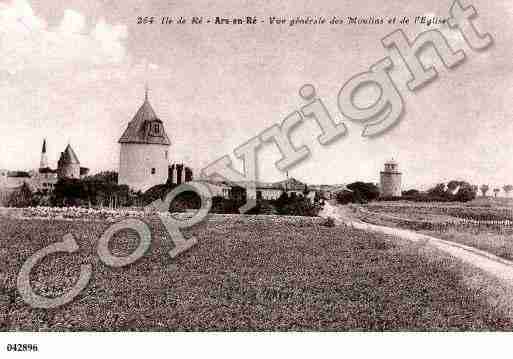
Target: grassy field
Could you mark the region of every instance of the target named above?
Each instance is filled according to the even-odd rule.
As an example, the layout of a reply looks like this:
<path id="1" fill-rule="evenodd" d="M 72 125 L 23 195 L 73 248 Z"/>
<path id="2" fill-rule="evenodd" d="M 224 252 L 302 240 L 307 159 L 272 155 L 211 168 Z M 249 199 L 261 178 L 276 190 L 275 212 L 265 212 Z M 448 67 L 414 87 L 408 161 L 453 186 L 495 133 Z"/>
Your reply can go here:
<path id="1" fill-rule="evenodd" d="M 250 221 L 233 217 L 225 220 L 212 220 L 186 231 L 187 235 L 194 234 L 199 240 L 199 244 L 173 260 L 166 253 L 172 248 L 159 221 L 149 220 L 155 239 L 147 255 L 132 265 L 116 269 L 105 266 L 96 255 L 96 240 L 107 227 L 108 223 L 96 222 L 25 220 L 0 218 L 0 330 L 94 330 L 98 331 L 123 330 L 196 330 L 207 331 L 230 330 L 299 330 L 513 330 L 513 317 L 507 306 L 513 296 L 497 282 L 470 267 L 431 249 L 414 247 L 395 238 L 388 238 L 344 227 L 329 228 L 316 224 L 289 223 L 286 219 L 273 223 L 266 221 Z M 79 253 L 68 255 L 57 254 L 42 261 L 33 274 L 32 283 L 39 292 L 48 295 L 59 295 L 77 280 L 80 263 L 92 263 L 93 277 L 87 289 L 70 304 L 52 310 L 32 309 L 22 301 L 15 288 L 17 273 L 25 259 L 41 248 L 61 239 L 66 233 L 72 233 L 81 247 Z M 137 239 L 128 233 L 121 233 L 112 241 L 112 250 L 117 256 L 129 253 L 137 246 Z"/>
<path id="2" fill-rule="evenodd" d="M 498 207 L 513 207 L 513 198 L 503 197 L 489 197 L 491 196 L 485 197 L 479 196 L 474 200 L 467 204 L 470 206 L 477 206 Z"/>
<path id="3" fill-rule="evenodd" d="M 481 231 L 474 231 L 470 230 L 464 231 L 449 230 L 444 232 L 434 231 L 422 231 L 422 233 L 443 239 L 459 243 L 479 249 L 495 255 L 502 258 L 513 261 L 513 235 L 509 234 L 505 234 L 489 233 Z"/>
<path id="4" fill-rule="evenodd" d="M 420 203 L 384 202 L 370 204 L 367 209 L 373 212 L 397 216 L 405 219 L 437 222 L 461 219 L 485 221 L 500 221 L 513 220 L 513 209 L 509 207 L 489 206 L 473 206 L 469 204 L 456 203 L 452 202 L 446 203 Z"/>
<path id="5" fill-rule="evenodd" d="M 439 238 L 467 245 L 487 252 L 508 260 L 513 260 L 513 231 L 510 225 L 506 226 L 501 224 L 493 225 L 458 224 L 451 224 L 445 227 L 438 227 L 437 229 L 420 227 L 414 223 L 403 222 L 399 223 L 386 216 L 391 215 L 411 221 L 427 221 L 433 223 L 463 219 L 496 221 L 511 220 L 513 215 L 512 209 L 506 206 L 511 200 L 506 198 L 480 198 L 466 204 L 452 203 L 430 203 L 392 202 L 374 204 L 368 207 L 372 212 L 385 215 L 367 218 L 373 223 L 388 226 L 398 226 L 409 229 L 414 230 Z"/>

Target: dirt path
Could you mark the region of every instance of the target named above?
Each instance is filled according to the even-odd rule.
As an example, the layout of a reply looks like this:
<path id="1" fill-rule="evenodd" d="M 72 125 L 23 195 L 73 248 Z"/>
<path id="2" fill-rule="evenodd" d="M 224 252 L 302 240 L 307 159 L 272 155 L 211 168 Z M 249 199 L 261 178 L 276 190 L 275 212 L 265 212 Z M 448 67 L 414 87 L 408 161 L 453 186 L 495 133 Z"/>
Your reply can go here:
<path id="1" fill-rule="evenodd" d="M 355 228 L 399 237 L 421 245 L 427 245 L 435 247 L 494 276 L 513 286 L 513 262 L 508 261 L 486 252 L 479 250 L 475 248 L 452 242 L 421 234 L 413 231 L 365 223 L 357 219 L 348 207 L 344 206 L 336 206 L 327 202 L 320 214 L 321 217 L 331 217 L 335 219 L 335 223 L 340 224 L 344 223 L 350 225 Z"/>

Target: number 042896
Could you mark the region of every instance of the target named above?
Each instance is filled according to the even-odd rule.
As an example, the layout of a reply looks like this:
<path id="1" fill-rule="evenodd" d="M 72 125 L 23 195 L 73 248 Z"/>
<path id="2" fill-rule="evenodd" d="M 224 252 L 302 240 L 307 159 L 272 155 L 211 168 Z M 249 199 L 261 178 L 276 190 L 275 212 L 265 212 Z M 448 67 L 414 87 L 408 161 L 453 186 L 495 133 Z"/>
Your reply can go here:
<path id="1" fill-rule="evenodd" d="M 38 350 L 38 345 L 36 344 L 7 344 L 6 348 L 8 352 L 37 352 Z"/>

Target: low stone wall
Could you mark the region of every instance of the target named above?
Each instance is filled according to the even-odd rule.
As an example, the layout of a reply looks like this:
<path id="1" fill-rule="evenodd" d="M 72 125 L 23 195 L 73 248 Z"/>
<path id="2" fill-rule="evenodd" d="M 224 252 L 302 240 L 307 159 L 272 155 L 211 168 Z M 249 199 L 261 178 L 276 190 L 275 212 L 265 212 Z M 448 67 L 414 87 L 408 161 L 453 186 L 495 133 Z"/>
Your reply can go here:
<path id="1" fill-rule="evenodd" d="M 0 208 L 0 217 L 6 217 L 32 219 L 80 220 L 89 221 L 99 220 L 112 221 L 117 221 L 126 218 L 150 218 L 155 216 L 159 213 L 153 209 L 142 210 L 128 209 L 92 209 L 73 207 L 66 207 L 62 208 L 56 207 L 5 208 Z M 267 224 L 278 223 L 285 223 L 297 226 L 307 226 L 324 224 L 325 219 L 318 217 L 286 216 L 278 215 L 254 215 L 232 214 L 208 214 L 207 221 L 214 222 L 255 223 Z M 163 213 L 167 216 L 172 216 L 178 219 L 184 219 L 193 217 L 195 212 L 187 212 L 185 213 Z"/>

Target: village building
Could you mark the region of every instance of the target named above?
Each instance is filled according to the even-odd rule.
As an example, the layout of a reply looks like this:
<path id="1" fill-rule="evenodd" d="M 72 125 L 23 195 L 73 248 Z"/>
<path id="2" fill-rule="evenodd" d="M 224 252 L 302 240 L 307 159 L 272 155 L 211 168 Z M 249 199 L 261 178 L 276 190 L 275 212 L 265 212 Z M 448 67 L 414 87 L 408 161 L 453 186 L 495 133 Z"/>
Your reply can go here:
<path id="1" fill-rule="evenodd" d="M 240 191 L 236 191 L 237 188 L 241 188 L 243 192 L 242 196 L 247 199 L 266 200 L 278 200 L 284 193 L 289 197 L 297 197 L 299 198 L 306 197 L 313 203 L 320 199 L 319 192 L 313 189 L 309 189 L 308 185 L 299 181 L 294 178 L 289 178 L 283 181 L 273 183 L 259 182 L 254 182 L 255 191 L 253 195 L 245 189 L 248 185 L 248 183 L 231 183 L 230 186 L 231 187 L 230 194 L 233 199 L 236 195 L 239 199 L 241 195 Z"/>
<path id="2" fill-rule="evenodd" d="M 284 193 L 284 189 L 276 183 L 269 183 L 257 182 L 256 185 L 256 192 L 255 190 L 256 198 L 250 195 L 248 196 L 250 199 L 276 200 Z"/>
<path id="3" fill-rule="evenodd" d="M 353 193 L 354 192 L 345 185 L 335 185 L 333 186 L 326 186 L 321 192 L 321 198 L 328 200 L 332 200 L 337 199 L 337 197 L 341 195 L 348 194 L 348 195 Z"/>
<path id="4" fill-rule="evenodd" d="M 205 180 L 198 180 L 195 182 L 197 182 L 206 186 L 209 190 L 212 197 L 212 198 L 217 197 L 221 197 L 225 199 L 232 199 L 232 186 L 226 184 L 222 182 L 218 182 Z"/>
<path id="5" fill-rule="evenodd" d="M 0 170 L 0 205 L 5 205 L 9 197 L 14 191 L 19 190 L 25 183 L 32 192 L 48 193 L 53 191 L 59 179 L 80 179 L 84 177 L 89 173 L 89 168 L 81 167 L 77 155 L 69 143 L 61 154 L 58 163 L 57 169 L 50 168 L 48 160 L 47 147 L 46 139 L 44 139 L 42 147 L 39 168 L 28 171 L 20 171 Z"/>

